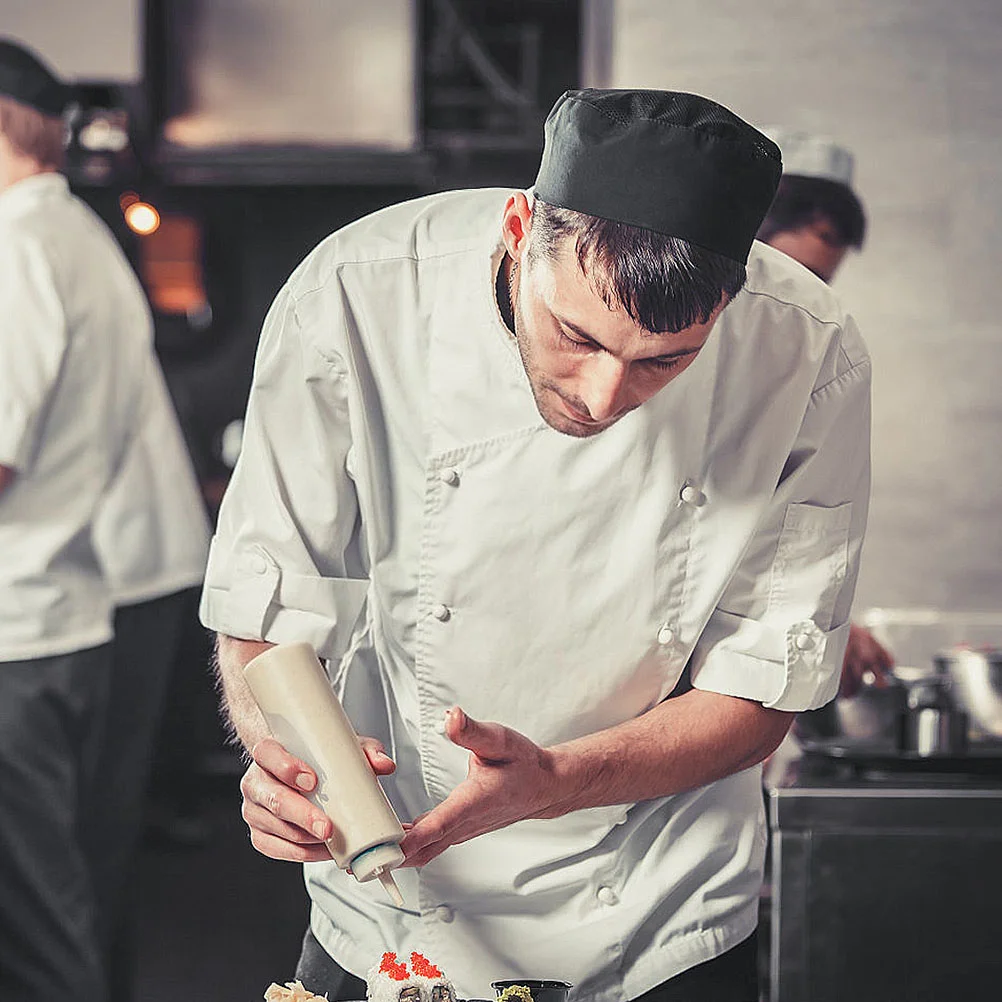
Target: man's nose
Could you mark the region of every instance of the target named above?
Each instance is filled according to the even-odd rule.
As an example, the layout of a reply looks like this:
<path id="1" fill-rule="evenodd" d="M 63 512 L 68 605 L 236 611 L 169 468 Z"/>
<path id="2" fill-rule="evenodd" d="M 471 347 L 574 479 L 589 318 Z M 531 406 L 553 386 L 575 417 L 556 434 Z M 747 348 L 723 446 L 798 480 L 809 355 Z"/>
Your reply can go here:
<path id="1" fill-rule="evenodd" d="M 600 422 L 612 417 L 622 409 L 626 390 L 629 365 L 607 353 L 603 352 L 594 355 L 585 374 L 585 380 L 579 394 L 594 421 Z"/>

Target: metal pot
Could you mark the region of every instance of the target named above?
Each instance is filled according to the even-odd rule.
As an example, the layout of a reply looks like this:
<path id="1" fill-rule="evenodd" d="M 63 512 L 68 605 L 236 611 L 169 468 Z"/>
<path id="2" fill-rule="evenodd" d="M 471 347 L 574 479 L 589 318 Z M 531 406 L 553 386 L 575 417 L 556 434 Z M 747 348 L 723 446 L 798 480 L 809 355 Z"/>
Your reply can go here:
<path id="1" fill-rule="evenodd" d="M 907 686 L 895 676 L 888 678 L 886 685 L 878 686 L 872 676 L 865 679 L 857 693 L 851 698 L 839 697 L 820 709 L 798 714 L 794 730 L 799 738 L 813 741 L 846 739 L 895 746 L 898 741 L 901 714 L 905 711 Z"/>
<path id="2" fill-rule="evenodd" d="M 934 659 L 938 671 L 950 678 L 952 698 L 956 706 L 965 711 L 976 729 L 988 737 L 1002 739 L 1002 649 L 989 647 L 977 648 L 958 646 L 939 652 Z"/>

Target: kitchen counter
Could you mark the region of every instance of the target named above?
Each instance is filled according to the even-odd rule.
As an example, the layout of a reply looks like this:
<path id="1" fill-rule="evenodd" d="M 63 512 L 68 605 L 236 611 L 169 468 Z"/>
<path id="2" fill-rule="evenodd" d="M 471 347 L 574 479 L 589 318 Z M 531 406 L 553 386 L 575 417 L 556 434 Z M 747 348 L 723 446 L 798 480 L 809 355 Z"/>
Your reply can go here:
<path id="1" fill-rule="evenodd" d="M 844 1002 L 950 1000 L 997 1002 L 1002 996 L 1002 763 L 977 762 L 978 775 L 964 774 L 961 761 L 954 772 L 925 772 L 921 764 L 884 762 L 880 770 L 871 771 L 812 756 L 792 763 L 769 791 L 772 861 L 772 930 L 770 968 L 771 1002 Z"/>

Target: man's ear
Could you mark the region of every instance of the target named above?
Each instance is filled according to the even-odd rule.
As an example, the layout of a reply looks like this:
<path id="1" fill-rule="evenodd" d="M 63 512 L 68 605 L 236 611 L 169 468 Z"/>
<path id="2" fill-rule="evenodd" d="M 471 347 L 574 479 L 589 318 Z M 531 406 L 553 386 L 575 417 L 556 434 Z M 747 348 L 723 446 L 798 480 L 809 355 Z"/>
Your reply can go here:
<path id="1" fill-rule="evenodd" d="M 524 253 L 532 223 L 532 208 L 524 192 L 518 191 L 508 197 L 504 210 L 502 225 L 502 236 L 507 252 L 514 260 L 518 261 Z"/>

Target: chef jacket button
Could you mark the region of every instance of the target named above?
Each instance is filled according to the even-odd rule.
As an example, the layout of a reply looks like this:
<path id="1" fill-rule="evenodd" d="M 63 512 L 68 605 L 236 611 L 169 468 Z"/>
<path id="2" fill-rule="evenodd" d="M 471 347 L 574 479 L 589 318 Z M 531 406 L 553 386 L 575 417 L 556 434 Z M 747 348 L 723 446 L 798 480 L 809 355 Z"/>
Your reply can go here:
<path id="1" fill-rule="evenodd" d="M 684 503 L 699 507 L 705 502 L 705 496 L 698 488 L 691 484 L 687 484 L 680 490 L 680 500 Z"/>
<path id="2" fill-rule="evenodd" d="M 432 614 L 436 619 L 442 622 L 445 622 L 449 620 L 451 616 L 451 611 L 445 604 L 438 604 L 433 607 Z"/>
<path id="3" fill-rule="evenodd" d="M 268 561 L 263 555 L 255 553 L 250 555 L 247 562 L 249 569 L 256 574 L 264 574 L 268 569 Z"/>
<path id="4" fill-rule="evenodd" d="M 435 910 L 435 917 L 440 921 L 444 923 L 450 923 L 454 920 L 455 914 L 453 908 L 447 905 L 440 905 Z"/>
<path id="5" fill-rule="evenodd" d="M 453 468 L 448 468 L 442 470 L 439 474 L 439 479 L 445 484 L 449 486 L 456 486 L 459 484 L 460 478 L 458 471 Z"/>
<path id="6" fill-rule="evenodd" d="M 599 902 L 606 905 L 615 905 L 619 901 L 618 897 L 611 887 L 602 885 L 598 888 L 596 896 Z"/>
<path id="7" fill-rule="evenodd" d="M 795 646 L 802 651 L 810 651 L 815 645 L 814 638 L 809 634 L 805 632 L 797 635 L 795 639 Z"/>
<path id="8" fill-rule="evenodd" d="M 660 645 L 667 645 L 672 643 L 674 639 L 674 633 L 672 629 L 666 625 L 660 628 L 657 635 L 657 640 Z"/>

